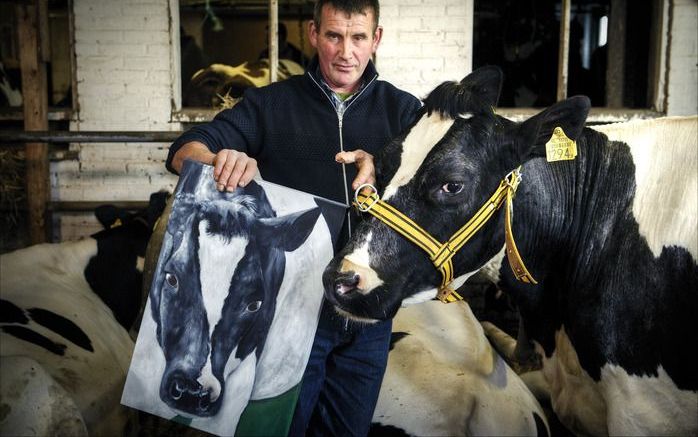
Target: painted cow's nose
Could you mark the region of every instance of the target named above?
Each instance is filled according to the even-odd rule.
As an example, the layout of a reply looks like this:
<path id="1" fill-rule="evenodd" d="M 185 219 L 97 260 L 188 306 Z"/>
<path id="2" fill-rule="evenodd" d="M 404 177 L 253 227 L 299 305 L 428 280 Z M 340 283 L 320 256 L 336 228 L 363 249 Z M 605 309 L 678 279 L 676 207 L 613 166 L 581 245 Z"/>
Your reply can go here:
<path id="1" fill-rule="evenodd" d="M 182 376 L 176 376 L 170 379 L 168 387 L 169 400 L 168 404 L 180 410 L 200 416 L 207 416 L 213 413 L 212 408 L 212 401 L 210 391 L 204 388 L 195 381 L 190 380 Z"/>

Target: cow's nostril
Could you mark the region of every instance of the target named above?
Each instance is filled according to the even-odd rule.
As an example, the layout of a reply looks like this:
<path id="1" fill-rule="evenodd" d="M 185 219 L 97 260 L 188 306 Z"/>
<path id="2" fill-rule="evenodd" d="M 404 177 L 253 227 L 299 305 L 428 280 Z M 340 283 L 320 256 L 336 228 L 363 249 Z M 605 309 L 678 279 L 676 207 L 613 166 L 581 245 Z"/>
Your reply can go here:
<path id="1" fill-rule="evenodd" d="M 360 275 L 355 273 L 350 274 L 343 274 L 338 277 L 335 281 L 335 289 L 338 294 L 343 295 L 352 291 L 355 290 L 360 282 Z"/>
<path id="2" fill-rule="evenodd" d="M 179 400 L 182 396 L 184 389 L 179 385 L 178 381 L 175 381 L 171 384 L 170 389 L 170 396 L 171 396 L 173 400 Z"/>
<path id="3" fill-rule="evenodd" d="M 205 411 L 209 409 L 210 403 L 210 399 L 209 392 L 207 391 L 203 391 L 199 399 L 199 408 L 201 411 Z"/>

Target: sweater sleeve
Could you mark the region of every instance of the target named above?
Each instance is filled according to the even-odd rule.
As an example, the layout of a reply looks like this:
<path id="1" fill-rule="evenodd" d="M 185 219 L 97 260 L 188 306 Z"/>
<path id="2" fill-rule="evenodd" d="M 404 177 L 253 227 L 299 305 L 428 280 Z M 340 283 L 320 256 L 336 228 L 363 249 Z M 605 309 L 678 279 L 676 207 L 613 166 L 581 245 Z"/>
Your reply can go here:
<path id="1" fill-rule="evenodd" d="M 259 95 L 252 89 L 248 89 L 244 94 L 242 100 L 233 107 L 219 112 L 211 122 L 193 127 L 184 133 L 171 144 L 166 161 L 166 167 L 171 173 L 176 173 L 172 166 L 172 160 L 177 151 L 185 144 L 192 141 L 197 141 L 206 145 L 211 152 L 216 153 L 224 149 L 231 149 L 244 152 L 253 157 L 259 154 L 261 141 L 260 114 Z"/>

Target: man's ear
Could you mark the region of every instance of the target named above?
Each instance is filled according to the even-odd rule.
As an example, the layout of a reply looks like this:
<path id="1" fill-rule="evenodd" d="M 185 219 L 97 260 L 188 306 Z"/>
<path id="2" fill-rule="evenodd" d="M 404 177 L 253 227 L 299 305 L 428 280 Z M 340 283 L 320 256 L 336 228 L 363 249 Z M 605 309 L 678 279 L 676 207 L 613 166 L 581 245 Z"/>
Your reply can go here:
<path id="1" fill-rule="evenodd" d="M 310 42 L 312 46 L 313 47 L 317 49 L 317 38 L 319 33 L 319 29 L 313 19 L 308 22 L 307 28 L 308 36 Z"/>
<path id="2" fill-rule="evenodd" d="M 373 36 L 373 41 L 372 52 L 375 54 L 382 38 L 383 30 L 382 26 L 377 26 Z"/>
<path id="3" fill-rule="evenodd" d="M 532 157 L 546 155 L 545 145 L 550 139 L 555 128 L 560 127 L 568 138 L 576 140 L 582 132 L 591 105 L 588 96 L 574 96 L 553 105 L 522 123 L 515 129 L 516 145 L 520 159 L 524 162 Z"/>

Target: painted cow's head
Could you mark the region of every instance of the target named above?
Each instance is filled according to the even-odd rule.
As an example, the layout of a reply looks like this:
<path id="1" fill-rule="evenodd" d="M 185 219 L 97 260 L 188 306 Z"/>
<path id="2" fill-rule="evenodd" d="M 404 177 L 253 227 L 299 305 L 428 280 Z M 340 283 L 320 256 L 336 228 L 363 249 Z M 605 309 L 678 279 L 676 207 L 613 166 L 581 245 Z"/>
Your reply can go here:
<path id="1" fill-rule="evenodd" d="M 197 195 L 201 187 L 186 187 L 194 181 L 182 180 L 183 187 L 168 225 L 169 238 L 165 239 L 150 298 L 153 317 L 157 324 L 157 337 L 167 362 L 160 386 L 160 398 L 172 408 L 190 415 L 211 416 L 218 412 L 224 392 L 226 379 L 247 359 L 256 360 L 261 353 L 275 310 L 276 298 L 285 270 L 285 251 L 293 251 L 303 243 L 311 232 L 320 213 L 318 208 L 277 218 L 262 188 L 254 182 L 231 193 L 213 193 L 203 202 Z M 209 176 L 204 178 L 212 184 Z"/>
<path id="2" fill-rule="evenodd" d="M 438 86 L 425 100 L 422 112 L 415 123 L 386 147 L 376 161 L 377 187 L 380 198 L 402 212 L 441 242 L 447 241 L 494 193 L 504 176 L 527 160 L 544 153 L 544 146 L 556 126 L 562 126 L 569 137 L 576 138 L 583 126 L 590 102 L 584 97 L 572 98 L 559 103 L 522 123 L 515 123 L 495 115 L 494 110 L 502 84 L 502 74 L 498 67 L 483 67 L 466 76 L 461 82 L 446 82 Z M 329 264 L 323 276 L 326 296 L 339 312 L 353 318 L 368 321 L 392 318 L 405 298 L 410 303 L 434 298 L 442 278 L 425 252 L 377 219 L 371 218 L 361 223 L 347 245 Z M 456 288 L 502 250 L 504 244 L 503 215 L 501 210 L 481 229 L 453 259 Z"/>

